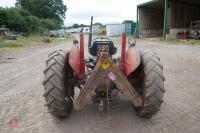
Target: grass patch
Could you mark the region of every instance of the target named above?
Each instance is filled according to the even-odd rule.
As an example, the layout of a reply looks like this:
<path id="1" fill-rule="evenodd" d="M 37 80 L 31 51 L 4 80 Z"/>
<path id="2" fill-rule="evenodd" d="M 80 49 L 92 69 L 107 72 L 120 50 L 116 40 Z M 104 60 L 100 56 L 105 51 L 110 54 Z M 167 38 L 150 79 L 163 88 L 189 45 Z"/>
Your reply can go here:
<path id="1" fill-rule="evenodd" d="M 10 48 L 15 47 L 20 47 L 24 46 L 24 42 L 22 41 L 15 40 L 17 41 L 6 41 L 0 42 L 0 48 L 8 47 L 12 47 Z"/>
<path id="2" fill-rule="evenodd" d="M 33 43 L 35 44 L 39 43 L 37 44 L 42 44 L 56 42 L 62 40 L 70 40 L 74 38 L 73 36 L 66 36 L 66 37 L 61 39 L 57 38 L 44 37 L 36 35 L 33 35 L 29 37 L 21 37 L 17 39 L 19 40 L 7 40 L 3 37 L 0 37 L 0 48 L 14 48 L 21 47 L 33 44 Z"/>
<path id="3" fill-rule="evenodd" d="M 42 41 L 46 43 L 51 43 L 52 41 L 52 39 L 48 37 L 45 38 L 44 37 Z"/>

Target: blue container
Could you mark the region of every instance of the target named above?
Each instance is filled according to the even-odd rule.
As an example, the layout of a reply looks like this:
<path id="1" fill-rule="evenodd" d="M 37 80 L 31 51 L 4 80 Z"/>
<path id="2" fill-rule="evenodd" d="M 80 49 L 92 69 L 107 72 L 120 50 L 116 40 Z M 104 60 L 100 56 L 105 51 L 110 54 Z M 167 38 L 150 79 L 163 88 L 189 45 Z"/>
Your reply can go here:
<path id="1" fill-rule="evenodd" d="M 125 31 L 126 35 L 131 36 L 129 35 L 134 35 L 135 30 L 136 26 L 136 23 L 132 21 L 124 21 L 125 27 Z"/>

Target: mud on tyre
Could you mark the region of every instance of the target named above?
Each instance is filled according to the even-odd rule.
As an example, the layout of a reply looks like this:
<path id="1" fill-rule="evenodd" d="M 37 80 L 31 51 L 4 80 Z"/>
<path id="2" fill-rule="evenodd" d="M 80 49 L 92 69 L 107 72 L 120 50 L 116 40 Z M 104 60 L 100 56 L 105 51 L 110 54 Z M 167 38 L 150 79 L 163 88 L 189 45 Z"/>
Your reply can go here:
<path id="1" fill-rule="evenodd" d="M 44 92 L 43 96 L 45 97 L 46 105 L 48 109 L 48 111 L 54 115 L 61 117 L 65 117 L 69 115 L 71 111 L 73 106 L 73 102 L 71 98 L 74 96 L 74 87 L 73 82 L 70 82 L 71 79 L 73 79 L 73 71 L 69 65 L 68 58 L 69 60 L 69 52 L 66 52 L 62 50 L 57 50 L 59 51 L 55 51 L 50 54 L 49 54 L 48 58 L 46 62 L 46 69 L 44 70 L 44 74 L 45 78 L 43 84 L 44 88 Z"/>

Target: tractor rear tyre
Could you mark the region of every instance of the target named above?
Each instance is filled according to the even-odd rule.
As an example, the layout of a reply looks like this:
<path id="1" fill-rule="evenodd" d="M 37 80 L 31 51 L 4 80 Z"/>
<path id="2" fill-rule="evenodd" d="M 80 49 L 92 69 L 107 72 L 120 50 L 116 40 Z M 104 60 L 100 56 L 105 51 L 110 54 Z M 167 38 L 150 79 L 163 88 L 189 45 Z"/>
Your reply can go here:
<path id="1" fill-rule="evenodd" d="M 70 67 L 68 62 L 69 52 L 66 52 L 62 50 L 57 50 L 59 51 L 55 51 L 50 54 L 49 54 L 48 58 L 46 62 L 46 69 L 44 70 L 44 74 L 45 78 L 43 83 L 44 87 L 44 92 L 43 96 L 45 97 L 46 105 L 48 109 L 49 112 L 56 116 L 63 117 L 65 117 L 69 115 L 71 111 L 73 106 L 73 102 L 72 99 L 74 95 L 74 87 L 73 83 L 70 83 L 70 80 L 73 76 L 73 71 Z"/>
<path id="2" fill-rule="evenodd" d="M 145 117 L 149 118 L 155 114 L 160 110 L 161 105 L 163 101 L 163 95 L 165 91 L 164 86 L 164 82 L 163 67 L 160 63 L 160 60 L 158 56 L 154 53 L 148 50 L 141 50 L 140 53 L 141 58 L 140 73 L 140 93 L 142 97 L 143 102 L 142 107 L 135 107 L 136 113 L 137 111 L 138 116 Z"/>

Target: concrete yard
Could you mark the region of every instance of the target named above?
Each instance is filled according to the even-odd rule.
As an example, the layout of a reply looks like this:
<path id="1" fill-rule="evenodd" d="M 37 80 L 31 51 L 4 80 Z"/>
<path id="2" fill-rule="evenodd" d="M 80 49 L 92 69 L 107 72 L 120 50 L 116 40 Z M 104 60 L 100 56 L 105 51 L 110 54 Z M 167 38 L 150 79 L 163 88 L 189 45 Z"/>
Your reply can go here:
<path id="1" fill-rule="evenodd" d="M 72 42 L 60 42 L 55 45 L 45 45 L 29 46 L 22 48 L 14 49 L 10 49 L 0 53 L 0 133 L 199 133 L 200 131 L 200 60 L 200 45 L 169 45 L 142 39 L 138 39 L 136 47 L 150 49 L 156 52 L 161 59 L 161 61 L 164 67 L 164 74 L 166 79 L 165 84 L 166 92 L 164 96 L 164 102 L 159 113 L 150 119 L 146 119 L 138 117 L 133 109 L 129 100 L 115 101 L 110 104 L 110 110 L 108 111 L 99 112 L 96 105 L 89 104 L 80 111 L 73 111 L 68 119 L 59 119 L 48 113 L 45 105 L 44 98 L 42 97 L 43 89 L 42 83 L 43 79 L 43 71 L 45 67 L 45 61 L 49 52 L 59 49 L 70 49 Z M 10 126 L 10 121 L 14 119 L 17 121 L 17 126 Z M 120 38 L 114 38 L 116 44 L 120 48 Z"/>

